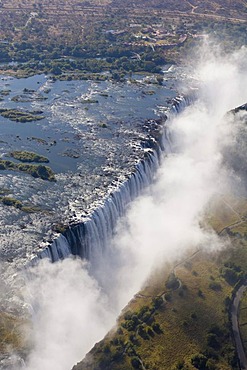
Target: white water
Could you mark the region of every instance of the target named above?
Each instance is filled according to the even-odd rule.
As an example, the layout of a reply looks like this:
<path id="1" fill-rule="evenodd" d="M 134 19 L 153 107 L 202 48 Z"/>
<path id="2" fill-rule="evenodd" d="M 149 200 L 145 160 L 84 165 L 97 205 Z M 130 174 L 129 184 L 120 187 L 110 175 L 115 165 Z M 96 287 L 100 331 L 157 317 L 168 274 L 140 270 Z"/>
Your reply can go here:
<path id="1" fill-rule="evenodd" d="M 71 253 L 89 261 L 93 264 L 93 261 L 97 261 L 103 253 L 107 250 L 109 242 L 113 235 L 117 222 L 125 213 L 128 206 L 152 181 L 154 175 L 159 165 L 158 153 L 150 149 L 147 153 L 147 158 L 138 164 L 135 171 L 128 180 L 123 183 L 107 198 L 102 206 L 96 209 L 88 220 L 83 223 L 72 225 L 66 233 L 58 238 L 48 247 L 39 254 L 40 258 L 48 258 L 53 262 L 67 257 Z"/>
<path id="2" fill-rule="evenodd" d="M 133 202 L 124 221 L 119 227 L 119 232 L 115 238 L 115 243 L 110 247 L 107 243 L 116 217 L 123 212 L 124 206 L 138 194 L 141 188 L 140 183 L 149 181 L 143 174 L 144 168 L 135 175 L 129 184 L 130 194 L 126 190 L 127 183 L 106 202 L 105 206 L 95 212 L 89 222 L 71 231 L 71 245 L 75 244 L 75 252 L 91 259 L 95 269 L 90 268 L 81 261 L 69 259 L 52 264 L 45 260 L 33 269 L 33 275 L 28 284 L 29 291 L 28 300 L 34 309 L 33 322 L 33 341 L 34 347 L 26 366 L 28 370 L 67 370 L 83 357 L 96 341 L 100 340 L 112 326 L 119 311 L 142 285 L 155 265 L 165 260 L 176 258 L 184 253 L 188 247 L 199 246 L 209 249 L 223 248 L 221 244 L 213 233 L 206 232 L 200 228 L 200 221 L 205 207 L 213 195 L 229 191 L 229 174 L 233 182 L 232 169 L 225 167 L 223 154 L 229 145 L 233 145 L 238 127 L 224 116 L 227 111 L 247 101 L 246 51 L 242 50 L 237 54 L 216 60 L 208 54 L 205 62 L 197 67 L 197 76 L 202 85 L 200 101 L 186 109 L 169 123 L 169 128 L 171 137 L 169 150 L 173 152 L 163 159 L 155 183 L 150 192 Z M 61 239 L 61 253 L 68 254 L 68 243 Z M 54 260 L 60 255 L 53 252 Z M 96 276 L 102 287 L 95 280 Z M 88 274 L 93 271 L 94 277 Z"/>

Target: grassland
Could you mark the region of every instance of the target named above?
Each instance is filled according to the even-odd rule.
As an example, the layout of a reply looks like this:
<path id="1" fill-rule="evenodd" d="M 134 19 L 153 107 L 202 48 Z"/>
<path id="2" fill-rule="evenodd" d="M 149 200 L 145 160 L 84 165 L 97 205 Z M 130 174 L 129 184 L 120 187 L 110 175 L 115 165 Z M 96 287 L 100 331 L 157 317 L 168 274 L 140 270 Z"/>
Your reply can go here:
<path id="1" fill-rule="evenodd" d="M 200 252 L 187 267 L 183 265 L 175 272 L 183 286 L 175 291 L 169 291 L 164 289 L 167 277 L 165 273 L 152 278 L 155 280 L 149 282 L 149 289 L 145 289 L 128 305 L 128 315 L 123 315 L 119 321 L 119 330 L 107 336 L 103 342 L 95 346 L 91 353 L 94 357 L 93 363 L 86 364 L 82 366 L 78 365 L 75 369 L 124 369 L 141 368 L 141 362 L 146 369 L 195 369 L 191 362 L 193 356 L 201 354 L 205 357 L 206 369 L 210 368 L 221 369 L 233 369 L 235 355 L 230 333 L 227 324 L 228 316 L 224 301 L 231 295 L 231 288 L 221 276 L 219 266 L 214 260 Z M 129 321 L 129 317 L 134 318 L 138 316 L 139 320 L 134 330 L 124 329 Z M 165 295 L 165 300 L 158 308 L 154 309 L 154 299 Z M 215 336 L 216 349 L 208 345 L 208 341 L 212 334 Z M 148 306 L 148 312 L 153 314 L 145 317 L 139 315 L 143 308 Z M 209 288 L 213 282 L 217 282 L 220 288 L 216 289 Z M 157 287 L 155 293 L 152 288 L 153 284 Z M 214 330 L 218 331 L 220 335 L 215 335 Z M 136 366 L 132 361 L 136 359 Z M 139 328 L 143 326 L 143 332 Z"/>
<path id="2" fill-rule="evenodd" d="M 84 361 L 75 366 L 72 370 L 93 370 L 108 369 L 115 370 L 138 369 L 161 370 L 190 369 L 214 369 L 223 370 L 238 369 L 237 359 L 234 344 L 232 337 L 229 312 L 231 299 L 235 284 L 247 274 L 247 243 L 246 239 L 247 225 L 246 219 L 247 205 L 246 199 L 229 197 L 214 199 L 205 216 L 205 228 L 210 223 L 221 236 L 222 246 L 219 250 L 212 252 L 212 246 L 206 246 L 205 250 L 190 251 L 175 268 L 167 265 L 154 273 L 147 282 L 146 287 L 133 298 L 119 319 L 117 328 L 108 334 L 103 341 L 95 345 Z M 180 282 L 179 286 L 168 286 L 169 277 L 172 270 L 175 274 L 175 278 Z M 247 313 L 242 309 L 241 314 L 243 322 L 247 321 Z M 244 338 L 247 332 L 244 324 L 241 328 Z"/>
<path id="3" fill-rule="evenodd" d="M 234 2 L 219 0 L 194 1 L 180 0 L 169 1 L 151 0 L 123 1 L 115 0 L 96 0 L 88 2 L 45 0 L 38 2 L 34 0 L 1 0 L 0 5 L 0 62 L 7 64 L 1 67 L 1 73 L 27 76 L 39 73 L 50 73 L 61 79 L 88 79 L 103 80 L 107 78 L 102 72 L 111 70 L 113 79 L 120 81 L 126 73 L 134 71 L 159 72 L 163 64 L 182 62 L 193 46 L 200 42 L 203 32 L 213 32 L 228 49 L 246 44 L 246 2 L 239 0 Z M 245 219 L 247 211 L 246 199 L 218 199 L 206 215 L 205 228 L 208 223 L 225 239 L 232 241 L 227 250 L 213 254 L 201 251 L 189 258 L 175 268 L 176 277 L 181 281 L 181 286 L 174 290 L 167 288 L 166 284 L 173 266 L 166 266 L 150 277 L 146 287 L 131 301 L 125 312 L 119 319 L 118 328 L 107 335 L 104 341 L 95 346 L 88 358 L 88 362 L 81 363 L 74 369 L 111 369 L 124 370 L 136 368 L 158 369 L 195 369 L 196 356 L 200 358 L 205 369 L 235 369 L 235 354 L 229 328 L 228 305 L 234 285 L 226 281 L 224 273 L 230 262 L 240 269 L 234 276 L 247 271 L 247 262 L 246 242 L 247 228 Z M 1 353 L 11 347 L 18 352 L 27 348 L 20 334 L 22 319 L 1 312 L 0 323 Z M 46 166 L 37 166 L 9 161 L 0 161 L 0 169 L 22 171 L 54 182 L 54 173 Z M 1 109 L 0 114 L 4 117 L 17 122 L 28 122 L 43 119 L 43 115 L 22 111 Z M 24 210 L 22 202 L 9 196 L 4 188 L 0 194 L 2 203 Z M 9 90 L 1 90 L 0 99 L 10 94 Z M 15 97 L 12 101 L 22 101 L 23 97 Z M 137 52 L 142 60 L 132 58 Z M 186 34 L 185 42 L 178 41 Z M 31 138 L 39 143 L 44 139 Z M 12 66 L 8 65 L 12 61 L 17 62 Z M 58 230 L 62 231 L 62 226 L 58 225 Z"/>
<path id="4" fill-rule="evenodd" d="M 217 229 L 227 246 L 213 252 L 211 246 L 206 246 L 205 249 L 191 250 L 179 261 L 174 265 L 167 264 L 159 268 L 149 277 L 143 290 L 136 294 L 119 318 L 117 326 L 106 336 L 104 340 L 95 345 L 84 361 L 75 366 L 73 370 L 101 370 L 105 369 L 118 370 L 144 369 L 154 370 L 199 369 L 210 370 L 214 369 L 223 370 L 230 370 L 237 369 L 236 353 L 231 333 L 231 327 L 229 319 L 229 306 L 234 286 L 247 272 L 247 244 L 245 236 L 247 225 L 245 218 L 247 210 L 247 200 L 242 198 L 225 197 L 214 200 L 208 211 L 211 213 L 210 221 Z M 7 313 L 0 313 L 0 326 L 1 350 L 3 354 L 10 348 L 22 353 L 28 350 L 28 344 L 20 333 L 25 324 L 24 320 Z M 241 303 L 240 318 L 241 333 L 245 342 L 247 339 L 246 323 L 247 319 L 247 295 Z M 234 273 L 234 280 L 228 279 L 226 271 Z M 8 193 L 7 189 L 2 189 L 1 194 L 7 198 Z M 241 229 L 235 223 L 241 218 Z"/>

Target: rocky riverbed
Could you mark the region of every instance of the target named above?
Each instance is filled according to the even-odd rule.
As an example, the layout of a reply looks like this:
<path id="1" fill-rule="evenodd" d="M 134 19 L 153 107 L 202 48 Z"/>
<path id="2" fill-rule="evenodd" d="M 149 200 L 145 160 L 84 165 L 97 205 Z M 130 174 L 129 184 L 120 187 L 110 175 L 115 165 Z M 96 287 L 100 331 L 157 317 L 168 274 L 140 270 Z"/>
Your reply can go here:
<path id="1" fill-rule="evenodd" d="M 134 75 L 124 83 L 85 81 L 54 81 L 49 76 L 39 75 L 24 79 L 18 79 L 8 76 L 0 76 L 1 108 L 0 125 L 1 129 L 0 150 L 2 167 L 0 173 L 0 208 L 1 212 L 0 229 L 1 291 L 5 293 L 1 297 L 0 307 L 2 311 L 17 317 L 25 317 L 28 310 L 24 303 L 21 290 L 23 275 L 17 272 L 56 238 L 66 225 L 86 220 L 95 208 L 102 204 L 107 196 L 131 175 L 136 165 L 144 156 L 150 143 L 158 137 L 167 113 L 177 95 L 177 72 L 171 68 L 165 75 L 163 86 L 158 85 L 154 76 Z M 55 175 L 55 181 L 47 181 L 35 175 L 38 166 L 48 166 Z M 26 166 L 35 167 L 35 172 L 18 170 Z M 1 364 L 12 362 L 7 355 Z M 37 158 L 46 158 L 44 163 L 37 162 Z M 35 116 L 42 118 L 36 120 Z"/>
<path id="2" fill-rule="evenodd" d="M 49 167 L 55 174 L 55 181 L 50 182 L 23 172 L 8 168 L 0 171 L 0 187 L 1 193 L 0 248 L 1 268 L 11 276 L 15 275 L 16 268 L 20 268 L 37 255 L 62 230 L 64 225 L 84 220 L 89 217 L 93 209 L 100 205 L 108 194 L 131 175 L 136 165 L 145 155 L 147 142 L 157 136 L 165 116 L 178 92 L 177 79 L 179 72 L 171 68 L 165 72 L 163 86 L 158 85 L 154 76 L 133 75 L 123 83 L 86 81 L 54 81 L 49 76 L 39 75 L 24 79 L 17 79 L 6 76 L 0 76 L 1 101 L 0 106 L 2 110 L 13 110 L 17 112 L 35 112 L 44 119 L 22 122 L 4 116 L 0 116 L 1 134 L 0 147 L 1 161 L 15 161 L 17 166 L 22 163 L 10 155 L 15 151 L 29 152 L 47 158 Z M 4 298 L 0 306 L 4 306 Z"/>

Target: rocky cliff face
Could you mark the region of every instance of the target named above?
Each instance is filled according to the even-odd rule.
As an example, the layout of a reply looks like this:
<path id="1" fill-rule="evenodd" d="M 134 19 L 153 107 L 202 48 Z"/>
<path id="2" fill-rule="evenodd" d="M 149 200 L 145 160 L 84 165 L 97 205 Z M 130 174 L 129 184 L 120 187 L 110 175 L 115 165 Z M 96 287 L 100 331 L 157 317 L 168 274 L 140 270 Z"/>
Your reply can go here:
<path id="1" fill-rule="evenodd" d="M 194 347 L 190 349 L 186 347 L 188 340 L 183 343 L 183 348 L 174 351 L 172 355 L 169 348 L 174 347 L 170 340 L 174 341 L 177 330 L 183 338 L 182 332 L 190 330 L 190 336 L 194 338 L 198 335 L 206 342 L 206 338 L 210 335 L 210 323 L 214 322 L 216 316 L 211 317 L 212 311 L 210 304 L 219 305 L 226 316 L 224 320 L 227 320 L 227 314 L 224 308 L 224 303 L 220 295 L 224 296 L 230 290 L 226 282 L 221 282 L 221 293 L 215 292 L 220 301 L 212 303 L 207 297 L 207 304 L 204 304 L 206 293 L 199 289 L 197 294 L 192 298 L 193 285 L 200 280 L 205 289 L 209 289 L 204 285 L 208 274 L 212 274 L 212 262 L 208 256 L 200 255 L 192 260 L 189 269 L 185 265 L 181 267 L 180 276 L 187 285 L 184 289 L 182 284 L 178 289 L 164 291 L 166 273 L 165 269 L 160 283 L 160 292 L 157 296 L 157 281 L 146 288 L 139 294 L 138 292 L 125 310 L 126 314 L 120 317 L 117 327 L 104 338 L 101 342 L 97 343 L 81 362 L 74 366 L 72 370 L 110 370 L 141 369 L 148 368 L 153 369 L 170 368 L 174 369 L 183 368 L 182 364 L 193 362 L 193 353 L 199 351 L 205 351 L 205 345 Z M 247 164 L 246 152 L 247 134 L 247 103 L 229 112 L 226 118 L 230 125 L 236 125 L 236 135 L 230 148 L 224 154 L 225 164 L 235 172 L 241 180 L 239 186 L 243 191 L 247 182 L 246 174 Z M 222 348 L 226 346 L 227 359 L 219 352 L 218 364 L 225 369 L 235 369 L 236 359 L 232 345 L 229 333 L 221 336 Z M 195 322 L 203 311 L 210 319 L 208 323 L 202 319 L 203 325 L 199 330 Z M 208 266 L 208 271 L 195 273 L 193 278 L 189 277 L 193 269 L 199 269 L 201 265 Z M 174 355 L 174 361 L 172 367 L 162 367 L 164 363 L 168 363 Z M 186 311 L 189 315 L 190 324 L 186 321 L 180 322 Z M 214 273 L 220 276 L 221 262 L 220 260 Z M 209 356 L 208 360 L 205 355 L 205 360 L 208 364 L 215 362 Z M 157 351 L 152 348 L 160 347 Z M 217 320 L 223 320 L 219 316 Z M 158 298 L 162 298 L 159 303 Z M 143 363 L 145 357 L 146 364 Z M 181 367 L 176 367 L 180 363 Z M 232 233 L 231 237 L 236 234 Z M 182 298 L 183 302 L 179 302 Z M 224 331 L 227 329 L 222 327 Z"/>
<path id="2" fill-rule="evenodd" d="M 232 118 L 230 118 L 230 122 L 233 121 L 233 125 L 235 125 L 235 133 L 232 139 L 232 144 L 224 154 L 225 160 L 228 165 L 239 177 L 239 186 L 238 190 L 241 190 L 242 193 L 245 194 L 247 190 L 247 159 L 246 155 L 247 149 L 247 104 L 244 104 L 230 111 L 229 117 L 232 116 Z"/>

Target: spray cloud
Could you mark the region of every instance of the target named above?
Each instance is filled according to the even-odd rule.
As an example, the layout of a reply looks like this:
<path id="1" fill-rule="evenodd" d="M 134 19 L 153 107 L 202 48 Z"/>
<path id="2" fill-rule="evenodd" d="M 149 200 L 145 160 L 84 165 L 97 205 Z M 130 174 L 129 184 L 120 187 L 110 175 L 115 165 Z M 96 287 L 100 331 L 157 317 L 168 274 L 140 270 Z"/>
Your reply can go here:
<path id="1" fill-rule="evenodd" d="M 34 310 L 33 337 L 34 348 L 28 360 L 27 369 L 66 370 L 83 357 L 96 341 L 100 340 L 113 324 L 117 313 L 140 288 L 158 261 L 173 259 L 181 255 L 190 247 L 201 245 L 215 248 L 219 247 L 219 241 L 213 233 L 203 231 L 199 225 L 204 209 L 211 197 L 218 193 L 229 192 L 229 178 L 232 178 L 232 172 L 224 163 L 224 152 L 229 145 L 234 145 L 239 125 L 232 124 L 231 119 L 225 116 L 226 112 L 246 102 L 247 98 L 246 56 L 247 52 L 244 48 L 230 56 L 225 57 L 212 55 L 205 47 L 202 53 L 205 58 L 198 63 L 195 77 L 200 83 L 198 100 L 177 116 L 170 119 L 168 127 L 173 152 L 163 159 L 154 184 L 149 191 L 132 204 L 125 219 L 120 223 L 117 235 L 113 243 L 114 253 L 103 258 L 99 275 L 96 271 L 94 276 L 101 276 L 97 284 L 96 279 L 88 274 L 86 264 L 78 260 L 69 259 L 52 265 L 46 261 L 42 261 L 34 270 L 28 284 L 30 301 Z"/>

